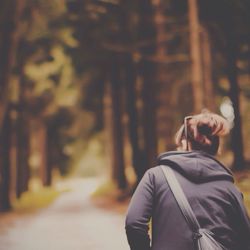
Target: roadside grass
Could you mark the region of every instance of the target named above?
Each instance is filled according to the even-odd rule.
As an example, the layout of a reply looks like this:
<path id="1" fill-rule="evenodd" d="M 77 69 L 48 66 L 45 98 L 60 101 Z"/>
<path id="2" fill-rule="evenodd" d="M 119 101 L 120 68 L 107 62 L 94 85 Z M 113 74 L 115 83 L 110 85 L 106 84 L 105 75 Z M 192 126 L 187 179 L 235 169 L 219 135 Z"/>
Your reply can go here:
<path id="1" fill-rule="evenodd" d="M 91 198 L 95 198 L 103 196 L 109 197 L 113 197 L 117 195 L 117 189 L 115 183 L 113 181 L 109 180 L 110 181 L 107 181 L 102 184 L 93 192 L 91 196 L 93 197 Z"/>
<path id="2" fill-rule="evenodd" d="M 59 196 L 60 192 L 55 190 L 54 188 L 49 187 L 45 187 L 43 188 L 42 188 L 38 191 L 28 191 L 22 194 L 20 198 L 20 199 L 15 200 L 12 205 L 15 212 L 28 212 L 42 208 L 46 207 L 50 204 Z"/>
<path id="3" fill-rule="evenodd" d="M 54 185 L 47 187 L 45 187 L 42 185 L 40 180 L 33 178 L 30 182 L 29 186 L 29 190 L 23 193 L 20 198 L 13 201 L 12 204 L 13 211 L 23 213 L 29 213 L 36 210 L 47 207 L 49 205 L 58 198 L 59 195 L 64 192 L 69 191 L 67 188 L 63 188 L 59 189 Z"/>
<path id="4" fill-rule="evenodd" d="M 103 208 L 112 210 L 123 214 L 126 212 L 131 195 L 132 194 L 130 190 L 122 190 L 124 191 L 119 190 L 113 181 L 109 180 L 100 185 L 96 190 L 92 193 L 91 198 L 95 205 L 96 205 Z"/>

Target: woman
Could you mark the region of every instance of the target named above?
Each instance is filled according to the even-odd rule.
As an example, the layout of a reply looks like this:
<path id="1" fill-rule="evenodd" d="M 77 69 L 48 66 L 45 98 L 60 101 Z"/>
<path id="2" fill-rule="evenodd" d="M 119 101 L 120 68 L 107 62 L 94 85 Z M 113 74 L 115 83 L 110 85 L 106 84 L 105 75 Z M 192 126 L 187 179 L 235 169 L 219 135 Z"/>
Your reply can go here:
<path id="1" fill-rule="evenodd" d="M 202 228 L 206 228 L 214 233 L 214 238 L 228 250 L 250 250 L 250 222 L 245 208 L 243 202 L 242 195 L 234 185 L 233 177 L 230 171 L 221 163 L 213 157 L 217 153 L 219 146 L 219 137 L 229 133 L 229 127 L 227 121 L 219 115 L 208 113 L 201 114 L 185 118 L 184 123 L 176 134 L 176 143 L 180 151 L 167 152 L 160 155 L 158 159 L 158 165 L 167 165 L 173 169 Z M 167 183 L 161 168 L 158 166 L 148 170 L 145 174 L 138 186 L 130 202 L 126 219 L 126 231 L 129 244 L 131 250 L 195 250 L 195 242 L 193 235 L 182 214 Z M 150 219 L 152 218 L 152 238 L 151 240 L 148 233 Z"/>

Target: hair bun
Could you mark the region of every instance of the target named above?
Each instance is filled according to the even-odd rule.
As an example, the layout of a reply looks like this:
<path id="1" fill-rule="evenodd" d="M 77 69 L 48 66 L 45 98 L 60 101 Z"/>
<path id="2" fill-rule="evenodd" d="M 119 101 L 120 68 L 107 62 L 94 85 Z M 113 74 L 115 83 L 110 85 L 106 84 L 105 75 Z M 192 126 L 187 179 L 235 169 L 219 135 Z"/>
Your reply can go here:
<path id="1" fill-rule="evenodd" d="M 197 131 L 198 129 L 198 133 L 203 134 L 201 135 L 211 136 L 213 132 L 212 128 L 210 127 L 206 124 L 198 124 Z"/>
<path id="2" fill-rule="evenodd" d="M 210 145 L 211 143 L 212 137 L 216 137 L 223 136 L 229 133 L 230 129 L 230 127 L 228 121 L 222 117 L 216 114 L 208 112 L 204 113 L 203 113 L 193 116 L 188 122 L 188 128 L 189 136 L 195 141 L 196 141 L 201 144 L 206 145 Z"/>
<path id="3" fill-rule="evenodd" d="M 219 145 L 219 137 L 228 134 L 230 130 L 230 126 L 227 120 L 221 116 L 207 111 L 197 115 L 185 117 L 184 122 L 176 134 L 175 138 L 176 144 L 179 148 L 183 150 L 183 149 L 188 150 L 189 148 L 189 142 L 191 146 L 191 149 L 196 150 L 200 150 L 208 153 L 214 155 L 217 153 Z"/>

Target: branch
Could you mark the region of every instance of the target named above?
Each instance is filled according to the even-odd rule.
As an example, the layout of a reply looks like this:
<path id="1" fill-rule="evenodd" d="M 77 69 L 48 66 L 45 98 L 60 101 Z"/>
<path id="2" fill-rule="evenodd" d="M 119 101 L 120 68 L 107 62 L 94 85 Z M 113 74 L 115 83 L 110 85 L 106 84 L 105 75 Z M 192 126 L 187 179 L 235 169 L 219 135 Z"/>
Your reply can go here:
<path id="1" fill-rule="evenodd" d="M 167 64 L 171 63 L 184 62 L 189 62 L 190 60 L 189 55 L 187 54 L 166 55 L 145 55 L 139 52 L 135 47 L 131 46 L 127 46 L 119 44 L 112 44 L 104 43 L 103 46 L 106 49 L 113 52 L 120 53 L 128 53 L 132 55 L 135 62 L 144 61 L 149 61 L 157 63 L 162 63 Z"/>

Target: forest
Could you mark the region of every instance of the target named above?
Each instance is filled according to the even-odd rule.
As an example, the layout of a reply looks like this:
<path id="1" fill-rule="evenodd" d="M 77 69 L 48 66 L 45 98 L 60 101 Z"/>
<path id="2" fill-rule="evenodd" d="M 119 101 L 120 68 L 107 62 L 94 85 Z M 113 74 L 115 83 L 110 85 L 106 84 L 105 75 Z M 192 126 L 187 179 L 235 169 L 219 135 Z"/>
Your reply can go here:
<path id="1" fill-rule="evenodd" d="M 0 5 L 0 177 L 0 211 L 10 211 L 12 204 L 31 188 L 32 179 L 38 180 L 41 186 L 51 186 L 56 176 L 92 176 L 103 174 L 112 180 L 116 189 L 124 192 L 139 182 L 146 170 L 155 165 L 157 155 L 162 152 L 175 149 L 174 136 L 185 116 L 198 113 L 205 109 L 221 114 L 229 121 L 232 129 L 230 135 L 224 142 L 223 153 L 218 157 L 237 174 L 248 174 L 250 162 L 250 0 L 244 0 L 65 0 L 1 0 Z"/>

